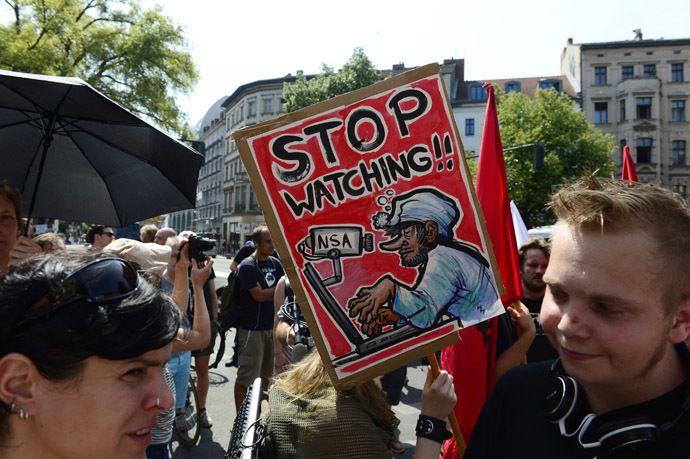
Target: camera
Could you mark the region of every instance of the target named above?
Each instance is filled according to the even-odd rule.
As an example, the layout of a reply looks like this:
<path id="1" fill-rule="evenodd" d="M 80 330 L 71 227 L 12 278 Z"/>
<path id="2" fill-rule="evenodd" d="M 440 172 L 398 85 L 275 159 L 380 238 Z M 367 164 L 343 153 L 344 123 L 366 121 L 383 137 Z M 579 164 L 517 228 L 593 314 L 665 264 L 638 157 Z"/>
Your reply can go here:
<path id="1" fill-rule="evenodd" d="M 188 255 L 190 260 L 194 259 L 198 261 L 198 262 L 202 262 L 206 260 L 206 255 L 205 251 L 209 251 L 213 249 L 216 245 L 216 241 L 212 239 L 196 236 L 198 235 L 191 235 L 188 240 Z"/>

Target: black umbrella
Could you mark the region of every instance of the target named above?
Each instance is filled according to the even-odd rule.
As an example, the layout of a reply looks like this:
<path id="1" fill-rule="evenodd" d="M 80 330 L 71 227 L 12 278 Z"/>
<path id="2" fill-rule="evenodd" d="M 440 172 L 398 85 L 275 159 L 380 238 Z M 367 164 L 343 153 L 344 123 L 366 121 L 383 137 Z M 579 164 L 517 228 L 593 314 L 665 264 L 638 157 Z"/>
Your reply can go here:
<path id="1" fill-rule="evenodd" d="M 132 114 L 78 78 L 35 75 L 0 70 L 0 178 L 21 191 L 24 201 L 30 203 L 29 216 L 98 223 L 119 227 L 165 213 L 194 207 L 198 174 L 203 158 L 198 153 Z"/>

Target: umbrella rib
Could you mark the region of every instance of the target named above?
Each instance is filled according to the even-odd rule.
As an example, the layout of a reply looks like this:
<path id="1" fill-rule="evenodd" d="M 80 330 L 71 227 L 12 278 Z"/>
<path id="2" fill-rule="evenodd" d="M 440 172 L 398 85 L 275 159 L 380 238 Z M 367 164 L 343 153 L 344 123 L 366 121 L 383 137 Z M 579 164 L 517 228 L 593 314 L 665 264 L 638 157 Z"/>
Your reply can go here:
<path id="1" fill-rule="evenodd" d="M 68 136 L 71 132 L 81 132 L 89 135 L 107 145 L 125 154 L 143 162 L 147 164 L 152 165 L 149 161 L 139 156 L 134 155 L 129 151 L 105 139 L 99 135 L 87 129 L 80 126 L 77 126 L 72 122 L 62 119 L 75 129 L 74 131 L 65 130 L 65 132 Z M 70 138 L 74 141 L 74 139 L 70 134 Z M 150 128 L 149 126 L 145 126 L 146 128 Z"/>
<path id="2" fill-rule="evenodd" d="M 0 79 L 0 85 L 1 85 L 6 88 L 10 91 L 28 102 L 34 107 L 36 112 L 42 111 L 46 111 L 39 105 L 33 100 L 26 96 L 25 94 L 18 92 L 13 88 L 7 85 L 4 81 Z"/>
<path id="3" fill-rule="evenodd" d="M 74 128 L 99 140 L 105 144 L 127 155 L 152 167 L 158 171 L 169 181 L 174 182 L 173 180 L 160 169 L 154 165 L 149 161 L 139 156 L 134 155 L 129 151 L 122 148 L 104 139 L 100 136 L 96 134 L 89 130 L 79 126 L 74 126 Z M 151 126 L 145 124 L 142 127 L 149 129 L 156 129 Z M 164 134 L 161 134 L 173 142 L 175 141 L 171 138 L 170 138 Z M 70 136 L 76 145 L 76 141 Z M 118 212 L 118 217 L 120 217 L 119 210 Z M 180 191 L 181 195 L 183 193 Z M 66 132 L 68 135 L 70 134 Z"/>

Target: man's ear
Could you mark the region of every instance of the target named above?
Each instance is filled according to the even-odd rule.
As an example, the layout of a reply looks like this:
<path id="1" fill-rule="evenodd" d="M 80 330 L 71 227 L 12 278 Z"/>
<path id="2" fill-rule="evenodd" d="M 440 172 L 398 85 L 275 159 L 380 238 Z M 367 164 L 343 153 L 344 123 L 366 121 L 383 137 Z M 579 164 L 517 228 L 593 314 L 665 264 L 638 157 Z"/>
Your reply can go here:
<path id="1" fill-rule="evenodd" d="M 685 341 L 689 338 L 690 332 L 690 297 L 683 298 L 673 314 L 674 318 L 674 322 L 669 335 L 669 340 L 674 344 Z"/>
<path id="2" fill-rule="evenodd" d="M 4 356 L 0 361 L 0 398 L 8 407 L 14 402 L 18 408 L 26 408 L 35 401 L 37 393 L 37 382 L 38 372 L 32 361 L 27 357 L 22 354 L 16 353 L 11 353 Z"/>
<path id="3" fill-rule="evenodd" d="M 433 242 L 436 238 L 438 234 L 438 225 L 436 222 L 432 221 L 426 221 L 425 224 L 425 229 L 426 235 L 425 240 L 429 243 Z"/>

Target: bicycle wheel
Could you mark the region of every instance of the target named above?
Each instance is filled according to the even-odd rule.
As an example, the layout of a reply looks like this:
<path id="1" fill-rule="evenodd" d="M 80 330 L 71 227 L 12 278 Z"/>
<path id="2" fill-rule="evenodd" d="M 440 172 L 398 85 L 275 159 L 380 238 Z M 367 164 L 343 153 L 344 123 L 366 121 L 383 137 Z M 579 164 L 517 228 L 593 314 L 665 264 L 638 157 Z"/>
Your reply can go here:
<path id="1" fill-rule="evenodd" d="M 200 437 L 201 428 L 200 419 L 200 411 L 196 386 L 192 375 L 190 374 L 188 386 L 187 397 L 184 409 L 184 414 L 187 421 L 191 427 L 189 430 L 183 431 L 179 430 L 176 423 L 174 424 L 176 433 L 181 444 L 187 447 L 191 447 L 196 445 Z"/>

